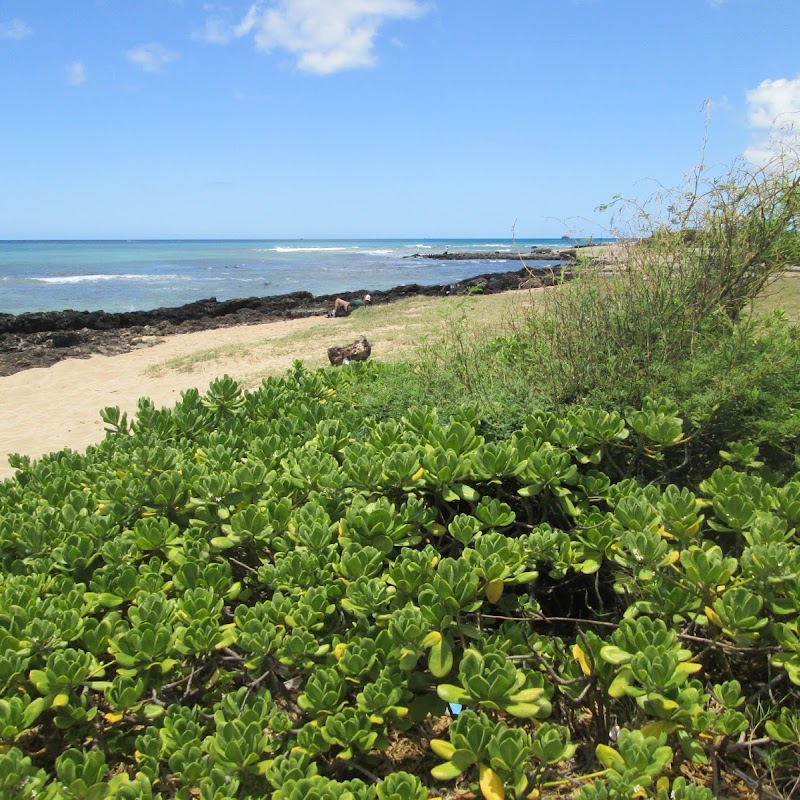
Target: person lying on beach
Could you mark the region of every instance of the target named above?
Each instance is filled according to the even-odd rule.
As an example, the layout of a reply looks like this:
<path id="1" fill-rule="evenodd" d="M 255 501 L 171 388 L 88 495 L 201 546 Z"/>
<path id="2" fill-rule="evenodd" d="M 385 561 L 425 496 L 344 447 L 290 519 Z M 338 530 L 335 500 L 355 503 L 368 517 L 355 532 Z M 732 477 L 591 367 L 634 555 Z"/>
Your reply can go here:
<path id="1" fill-rule="evenodd" d="M 334 308 L 331 316 L 338 317 L 344 317 L 349 315 L 354 310 L 371 304 L 371 295 L 366 293 L 362 299 L 356 299 L 349 301 L 336 297 L 334 304 Z"/>

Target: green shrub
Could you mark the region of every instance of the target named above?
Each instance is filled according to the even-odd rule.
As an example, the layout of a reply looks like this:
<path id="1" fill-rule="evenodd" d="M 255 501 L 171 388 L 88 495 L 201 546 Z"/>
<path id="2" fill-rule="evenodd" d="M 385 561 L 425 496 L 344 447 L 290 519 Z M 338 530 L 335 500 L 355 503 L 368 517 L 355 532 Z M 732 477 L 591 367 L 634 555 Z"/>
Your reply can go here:
<path id="1" fill-rule="evenodd" d="M 486 431 L 500 438 L 521 425 L 532 408 L 567 411 L 575 405 L 623 411 L 650 396 L 666 396 L 678 403 L 694 427 L 693 447 L 714 456 L 727 440 L 750 438 L 783 468 L 791 467 L 797 452 L 800 418 L 796 399 L 800 390 L 800 335 L 779 313 L 767 318 L 752 317 L 749 311 L 761 291 L 788 265 L 800 263 L 800 172 L 797 153 L 786 150 L 769 165 L 754 171 L 742 163 L 715 177 L 698 168 L 687 187 L 657 195 L 645 206 L 618 201 L 620 242 L 613 248 L 613 266 L 585 261 L 576 270 L 577 278 L 536 296 L 528 311 L 509 323 L 512 333 L 499 337 L 476 333 L 466 305 L 447 319 L 440 337 L 427 342 L 412 363 L 374 371 L 358 388 L 365 413 L 403 414 L 403 409 L 421 402 L 437 405 L 446 415 L 463 402 L 473 403 Z"/>
<path id="2" fill-rule="evenodd" d="M 505 437 L 489 436 L 472 405 L 445 416 L 428 407 L 409 408 L 395 420 L 360 419 L 350 392 L 366 371 L 298 370 L 248 393 L 226 378 L 204 398 L 190 392 L 170 411 L 142 402 L 136 415 L 84 455 L 58 453 L 21 465 L 16 479 L 0 483 L 0 783 L 8 796 L 254 800 L 261 797 L 418 798 L 475 782 L 486 800 L 524 796 L 568 783 L 581 786 L 581 797 L 708 797 L 702 786 L 688 786 L 674 771 L 679 760 L 767 771 L 773 788 L 788 788 L 800 775 L 800 744 L 794 735 L 800 707 L 800 476 L 786 480 L 769 471 L 757 449 L 740 440 L 724 448 L 725 466 L 704 473 L 693 489 L 671 482 L 692 427 L 674 402 L 657 396 L 623 413 L 574 408 L 567 416 L 538 410 Z M 415 752 L 411 776 L 403 752 Z M 467 706 L 453 721 L 453 705 Z"/>

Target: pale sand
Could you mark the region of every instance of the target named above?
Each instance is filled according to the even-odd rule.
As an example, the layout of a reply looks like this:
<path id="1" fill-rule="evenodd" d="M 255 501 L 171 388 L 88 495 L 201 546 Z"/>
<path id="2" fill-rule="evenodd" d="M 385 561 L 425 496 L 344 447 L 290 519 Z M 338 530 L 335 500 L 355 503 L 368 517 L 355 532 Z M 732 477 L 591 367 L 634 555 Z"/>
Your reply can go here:
<path id="1" fill-rule="evenodd" d="M 7 456 L 15 452 L 33 458 L 66 448 L 81 452 L 104 437 L 104 426 L 99 413 L 105 407 L 116 406 L 132 415 L 140 397 L 149 397 L 157 407 L 173 407 L 179 400 L 182 392 L 192 387 L 204 392 L 210 382 L 226 374 L 241 382 L 247 389 L 257 387 L 266 375 L 282 375 L 300 358 L 310 369 L 328 364 L 327 347 L 351 343 L 360 333 L 366 334 L 373 350 L 373 358 L 384 360 L 398 357 L 418 346 L 421 340 L 435 331 L 449 312 L 462 317 L 467 307 L 471 324 L 482 326 L 499 324 L 501 319 L 530 302 L 530 293 L 515 291 L 472 298 L 454 297 L 444 298 L 416 297 L 357 313 L 345 319 L 317 317 L 169 336 L 154 346 L 119 355 L 66 360 L 47 368 L 32 369 L 0 379 L 0 479 L 14 475 Z"/>
<path id="2" fill-rule="evenodd" d="M 175 405 L 184 390 L 195 387 L 203 391 L 212 380 L 227 374 L 249 386 L 256 385 L 264 375 L 285 373 L 295 358 L 305 358 L 302 340 L 293 349 L 286 345 L 286 337 L 326 325 L 330 328 L 329 344 L 347 344 L 341 334 L 351 335 L 344 327 L 336 328 L 337 321 L 319 316 L 304 319 L 170 336 L 155 346 L 119 355 L 66 360 L 48 368 L 33 369 L 0 378 L 0 479 L 15 474 L 7 461 L 8 454 L 19 453 L 33 457 L 65 448 L 81 451 L 102 439 L 105 428 L 98 412 L 108 406 L 119 406 L 123 411 L 134 412 L 139 397 L 148 396 L 158 407 Z M 169 359 L 225 345 L 246 347 L 244 355 L 229 354 L 195 365 L 190 373 L 171 369 L 152 370 Z M 314 352 L 314 366 L 323 363 L 325 350 Z M 269 340 L 285 340 L 271 349 Z"/>
<path id="3" fill-rule="evenodd" d="M 463 303 L 471 303 L 470 321 L 496 325 L 520 310 L 529 310 L 532 299 L 547 290 L 517 291 L 472 298 L 412 298 L 371 310 L 369 317 L 358 314 L 340 320 L 317 317 L 169 336 L 153 347 L 118 355 L 66 360 L 48 368 L 33 369 L 0 379 L 0 480 L 15 473 L 6 460 L 11 452 L 36 457 L 66 448 L 81 452 L 104 437 L 104 427 L 99 410 L 112 405 L 132 414 L 140 397 L 149 397 L 157 407 L 173 407 L 185 389 L 194 388 L 204 391 L 210 382 L 226 374 L 240 381 L 246 388 L 255 388 L 266 375 L 284 374 L 298 358 L 312 368 L 327 364 L 326 347 L 351 343 L 359 333 L 366 333 L 373 347 L 373 356 L 383 360 L 406 353 L 420 342 L 448 312 L 463 315 Z M 763 308 L 786 307 L 792 319 L 800 319 L 800 303 L 796 302 L 797 292 L 791 284 L 800 283 L 800 272 L 790 272 L 769 291 Z M 184 359 L 184 364 L 170 364 L 170 359 Z"/>
<path id="4" fill-rule="evenodd" d="M 113 405 L 133 416 L 139 399 L 146 396 L 158 407 L 173 407 L 186 389 L 195 388 L 204 393 L 211 382 L 227 374 L 249 389 L 256 388 L 267 375 L 284 375 L 298 358 L 310 369 L 328 364 L 327 347 L 350 344 L 360 334 L 366 335 L 372 347 L 372 358 L 384 361 L 402 359 L 417 349 L 422 341 L 433 340 L 448 330 L 488 335 L 506 334 L 552 289 L 545 288 L 483 295 L 438 297 L 416 296 L 358 312 L 344 319 L 315 317 L 167 336 L 154 346 L 118 355 L 65 360 L 47 368 L 33 369 L 0 378 L 0 480 L 14 474 L 7 457 L 14 452 L 34 458 L 67 448 L 79 452 L 102 440 L 105 432 L 100 410 Z"/>

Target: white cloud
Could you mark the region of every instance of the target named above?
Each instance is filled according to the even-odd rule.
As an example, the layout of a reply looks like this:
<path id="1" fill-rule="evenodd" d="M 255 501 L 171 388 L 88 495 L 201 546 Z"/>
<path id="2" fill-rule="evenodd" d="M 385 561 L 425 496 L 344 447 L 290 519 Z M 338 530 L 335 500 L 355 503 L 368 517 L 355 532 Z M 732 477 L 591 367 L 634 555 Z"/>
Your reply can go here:
<path id="1" fill-rule="evenodd" d="M 33 33 L 33 29 L 22 20 L 18 18 L 14 18 L 9 22 L 0 22 L 0 39 L 12 39 L 19 40 L 28 37 Z"/>
<path id="2" fill-rule="evenodd" d="M 67 84 L 70 86 L 79 86 L 86 82 L 87 76 L 85 64 L 80 61 L 73 61 L 67 68 Z"/>
<path id="3" fill-rule="evenodd" d="M 226 44 L 234 39 L 248 35 L 253 29 L 258 21 L 261 11 L 259 2 L 251 5 L 243 19 L 237 24 L 231 24 L 222 18 L 215 16 L 208 19 L 203 29 L 194 33 L 193 38 L 216 44 Z"/>
<path id="4" fill-rule="evenodd" d="M 419 0 L 277 0 L 268 7 L 258 1 L 250 6 L 244 18 L 237 25 L 231 25 L 216 17 L 208 20 L 204 30 L 195 35 L 207 41 L 224 44 L 236 38 L 252 35 L 258 49 L 265 51 L 280 49 L 290 52 L 297 58 L 297 65 L 302 70 L 320 74 L 329 74 L 341 70 L 372 66 L 375 62 L 373 48 L 374 40 L 381 26 L 390 19 L 412 19 L 420 16 L 427 10 Z"/>
<path id="5" fill-rule="evenodd" d="M 796 147 L 800 144 L 800 76 L 793 79 L 782 78 L 765 80 L 757 88 L 746 91 L 746 98 L 748 106 L 748 121 L 755 133 L 751 144 L 744 153 L 746 158 L 755 163 L 766 163 L 774 154 L 787 146 Z"/>
<path id="6" fill-rule="evenodd" d="M 747 91 L 746 96 L 748 104 L 748 119 L 753 128 L 771 128 L 789 125 L 796 126 L 800 112 L 800 76 L 794 79 L 783 78 L 774 80 L 765 80 L 757 88 Z"/>
<path id="7" fill-rule="evenodd" d="M 126 55 L 129 61 L 140 66 L 145 72 L 157 73 L 161 71 L 163 67 L 177 59 L 178 55 L 173 52 L 168 50 L 161 45 L 156 43 L 151 43 L 129 50 Z"/>
<path id="8" fill-rule="evenodd" d="M 220 18 L 215 17 L 207 20 L 204 28 L 193 33 L 192 38 L 208 42 L 214 44 L 227 44 L 233 37 L 233 27 Z"/>

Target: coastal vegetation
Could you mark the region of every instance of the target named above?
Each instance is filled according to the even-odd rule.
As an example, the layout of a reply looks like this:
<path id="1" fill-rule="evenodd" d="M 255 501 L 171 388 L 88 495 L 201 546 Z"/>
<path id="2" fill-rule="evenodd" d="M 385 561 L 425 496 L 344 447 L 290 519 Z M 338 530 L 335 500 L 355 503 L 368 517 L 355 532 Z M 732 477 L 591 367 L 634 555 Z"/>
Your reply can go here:
<path id="1" fill-rule="evenodd" d="M 466 398 L 478 404 L 487 423 L 497 428 L 519 425 L 532 405 L 561 411 L 576 405 L 620 409 L 640 404 L 645 397 L 666 395 L 675 401 L 698 428 L 696 438 L 715 446 L 731 435 L 754 437 L 765 447 L 780 447 L 800 432 L 794 400 L 800 387 L 796 322 L 782 313 L 785 293 L 789 312 L 797 308 L 790 277 L 782 279 L 781 303 L 774 302 L 776 282 L 787 266 L 800 264 L 800 176 L 797 155 L 784 150 L 763 168 L 752 170 L 740 165 L 713 177 L 699 166 L 679 191 L 657 193 L 646 205 L 616 200 L 620 242 L 604 260 L 586 260 L 579 269 L 580 279 L 538 294 L 528 313 L 511 319 L 512 332 L 498 337 L 475 336 L 468 313 L 453 317 L 437 341 L 429 343 L 412 366 L 396 367 L 378 386 L 377 406 L 386 401 L 403 408 L 407 392 L 430 399 L 442 408 Z"/>
<path id="2" fill-rule="evenodd" d="M 496 294 L 437 297 L 413 296 L 375 307 L 362 308 L 357 315 L 337 319 L 334 325 L 321 317 L 316 320 L 319 324 L 299 331 L 295 328 L 281 336 L 272 335 L 247 344 L 225 345 L 193 351 L 179 357 L 156 361 L 148 370 L 148 374 L 158 376 L 174 371 L 191 373 L 205 364 L 217 362 L 223 364 L 231 360 L 256 361 L 265 354 L 285 360 L 285 366 L 278 371 L 282 374 L 301 353 L 306 367 L 315 368 L 328 365 L 327 348 L 364 334 L 380 353 L 382 362 L 404 362 L 411 358 L 422 342 L 444 330 L 453 319 L 468 314 L 470 318 L 471 335 L 490 338 L 512 331 L 512 320 L 529 311 L 530 297 L 526 292 L 505 292 Z M 243 379 L 248 388 L 255 388 L 264 377 L 264 373 L 254 373 L 251 378 Z"/>
<path id="3" fill-rule="evenodd" d="M 538 293 L 535 305 L 508 318 L 501 335 L 472 327 L 473 299 L 464 300 L 415 357 L 399 362 L 313 370 L 298 361 L 284 377 L 268 377 L 250 391 L 226 376 L 164 410 L 142 398 L 134 415 L 105 408 L 106 438 L 83 455 L 64 450 L 36 461 L 14 456 L 17 478 L 0 483 L 0 792 L 4 797 L 82 800 L 257 800 L 405 800 L 438 797 L 708 800 L 714 796 L 792 797 L 800 790 L 800 343 L 794 322 L 759 298 L 797 257 L 800 178 L 794 160 L 751 173 L 742 169 L 709 179 L 697 172 L 689 189 L 666 201 L 664 214 L 638 208 L 612 266 L 585 263 L 579 280 Z"/>

